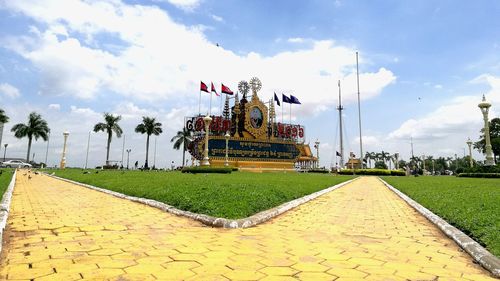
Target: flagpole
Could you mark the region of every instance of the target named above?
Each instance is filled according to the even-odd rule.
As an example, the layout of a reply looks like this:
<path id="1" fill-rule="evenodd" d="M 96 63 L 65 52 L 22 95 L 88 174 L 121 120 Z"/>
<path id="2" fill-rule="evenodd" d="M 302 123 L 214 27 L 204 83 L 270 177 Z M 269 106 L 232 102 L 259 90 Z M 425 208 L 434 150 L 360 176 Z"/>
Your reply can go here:
<path id="1" fill-rule="evenodd" d="M 291 113 L 292 108 L 291 104 L 292 105 L 291 101 L 289 104 L 290 106 L 290 118 L 289 116 L 290 122 L 289 123 L 291 126 L 291 121 L 292 117 L 291 119 L 292 111 Z"/>
<path id="2" fill-rule="evenodd" d="M 211 91 L 210 96 L 209 110 L 208 115 L 210 116 L 211 115 L 211 111 L 212 99 L 212 93 Z"/>
<path id="3" fill-rule="evenodd" d="M 200 85 L 199 98 L 199 115 L 201 115 L 201 87 Z"/>
<path id="4" fill-rule="evenodd" d="M 342 118 L 342 111 L 343 109 L 341 101 L 341 87 L 340 80 L 338 81 L 339 93 L 339 105 L 337 109 L 338 109 L 339 113 L 339 119 L 340 139 L 340 168 L 343 168 L 344 164 L 344 149 L 343 145 Z"/>
<path id="5" fill-rule="evenodd" d="M 282 101 L 283 106 L 279 106 L 281 107 L 281 122 L 283 125 L 283 109 L 284 105 Z"/>
<path id="6" fill-rule="evenodd" d="M 220 97 L 219 95 L 220 99 L 220 116 L 222 116 L 222 107 L 223 109 L 222 104 L 222 91 Z"/>
<path id="7" fill-rule="evenodd" d="M 358 52 L 356 52 L 356 59 L 357 73 L 357 77 L 358 105 L 358 113 L 359 127 L 360 147 L 360 154 L 359 158 L 360 160 L 361 168 L 363 168 L 363 161 L 362 163 L 363 155 L 362 135 L 361 115 L 360 102 L 359 77 L 359 71 L 358 56 Z"/>

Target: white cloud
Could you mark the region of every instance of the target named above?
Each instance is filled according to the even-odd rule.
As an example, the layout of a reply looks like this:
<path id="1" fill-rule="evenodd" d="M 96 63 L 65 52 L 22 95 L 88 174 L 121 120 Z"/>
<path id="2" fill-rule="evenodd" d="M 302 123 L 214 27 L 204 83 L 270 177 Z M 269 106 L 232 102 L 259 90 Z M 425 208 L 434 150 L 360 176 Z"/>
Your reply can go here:
<path id="1" fill-rule="evenodd" d="M 435 110 L 422 117 L 410 119 L 403 122 L 400 127 L 392 132 L 388 136 L 388 140 L 393 141 L 409 141 L 411 137 L 428 153 L 459 153 L 460 156 L 468 136 L 475 142 L 479 137 L 479 132 L 483 125 L 482 114 L 477 106 L 481 100 L 482 96 L 478 94 L 473 96 L 460 96 L 456 97 L 446 104 L 439 107 Z M 500 77 L 484 74 L 473 80 L 474 83 L 485 82 L 492 88 L 486 94 L 487 99 L 492 105 L 489 115 L 490 119 L 498 116 L 500 104 Z"/>
<path id="2" fill-rule="evenodd" d="M 224 19 L 222 17 L 215 15 L 212 14 L 211 16 L 212 18 L 213 19 L 218 22 L 224 22 Z"/>
<path id="3" fill-rule="evenodd" d="M 50 104 L 48 105 L 49 109 L 60 110 L 60 106 L 61 108 L 60 104 Z"/>
<path id="4" fill-rule="evenodd" d="M 438 84 L 434 85 L 434 88 L 437 89 L 441 89 L 444 87 L 442 85 Z"/>
<path id="5" fill-rule="evenodd" d="M 0 94 L 12 99 L 16 98 L 20 96 L 20 92 L 17 88 L 13 86 L 8 83 L 0 83 Z"/>
<path id="6" fill-rule="evenodd" d="M 181 9 L 190 11 L 193 10 L 199 6 L 201 2 L 201 0 L 167 0 L 168 2 L 177 7 Z"/>
<path id="7" fill-rule="evenodd" d="M 294 38 L 289 38 L 287 41 L 290 43 L 302 43 L 306 40 L 304 38 L 296 37 Z"/>
<path id="8" fill-rule="evenodd" d="M 200 79 L 206 81 L 221 81 L 234 90 L 239 81 L 257 75 L 264 85 L 260 96 L 265 100 L 275 91 L 295 94 L 303 103 L 300 113 L 307 114 L 316 113 L 335 104 L 336 80 L 342 79 L 346 104 L 355 100 L 355 50 L 335 43 L 330 40 L 314 41 L 308 49 L 278 53 L 272 56 L 264 56 L 253 52 L 246 55 L 239 55 L 216 45 L 208 40 L 199 26 L 187 26 L 174 22 L 166 12 L 153 6 L 127 5 L 117 0 L 109 2 L 91 2 L 72 0 L 46 1 L 9 1 L 4 4 L 12 11 L 22 13 L 48 26 L 44 31 L 35 29 L 27 36 L 19 36 L 6 41 L 6 46 L 33 63 L 41 75 L 41 94 L 70 95 L 85 99 L 91 99 L 109 92 L 141 100 L 158 102 L 167 99 L 178 99 L 192 96 L 198 89 Z M 379 95 L 384 88 L 397 79 L 390 70 L 381 67 L 378 71 L 360 74 L 362 98 L 367 99 Z M 97 34 L 121 42 L 119 51 L 104 50 L 96 41 Z M 199 1 L 184 1 L 178 5 L 190 6 L 197 5 Z M 361 55 L 359 63 L 364 63 Z M 80 41 L 83 35 L 84 42 Z"/>

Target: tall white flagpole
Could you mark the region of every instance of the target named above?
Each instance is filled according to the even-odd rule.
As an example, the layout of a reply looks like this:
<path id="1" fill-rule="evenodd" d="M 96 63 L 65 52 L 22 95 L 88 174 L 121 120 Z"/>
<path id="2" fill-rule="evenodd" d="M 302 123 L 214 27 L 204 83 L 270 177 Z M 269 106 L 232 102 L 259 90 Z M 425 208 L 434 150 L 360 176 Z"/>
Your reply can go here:
<path id="1" fill-rule="evenodd" d="M 363 162 L 362 160 L 364 156 L 363 155 L 362 135 L 361 115 L 360 103 L 360 99 L 359 80 L 359 71 L 358 56 L 358 52 L 356 52 L 356 59 L 357 73 L 357 77 L 358 105 L 358 113 L 359 127 L 360 147 L 360 153 L 359 158 L 361 166 L 362 169 L 363 167 Z"/>
<path id="2" fill-rule="evenodd" d="M 201 115 L 201 83 L 200 83 L 199 98 L 199 115 Z"/>
<path id="3" fill-rule="evenodd" d="M 210 100 L 209 107 L 209 111 L 208 115 L 210 116 L 211 115 L 211 111 L 212 99 L 212 93 L 213 93 L 211 90 L 210 95 Z"/>

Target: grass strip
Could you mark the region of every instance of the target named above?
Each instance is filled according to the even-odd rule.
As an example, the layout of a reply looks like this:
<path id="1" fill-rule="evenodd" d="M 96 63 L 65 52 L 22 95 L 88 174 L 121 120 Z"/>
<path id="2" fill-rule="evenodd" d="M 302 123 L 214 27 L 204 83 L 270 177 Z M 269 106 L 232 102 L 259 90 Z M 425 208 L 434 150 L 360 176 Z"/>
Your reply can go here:
<path id="1" fill-rule="evenodd" d="M 384 180 L 439 216 L 468 235 L 486 248 L 493 254 L 500 258 L 500 179 L 462 178 L 447 176 L 427 176 L 425 177 L 383 177 Z"/>
<path id="2" fill-rule="evenodd" d="M 11 181 L 13 173 L 13 169 L 3 168 L 1 169 L 0 170 L 1 171 L 0 178 L 0 199 L 1 199 Z"/>
<path id="3" fill-rule="evenodd" d="M 244 218 L 287 202 L 348 180 L 354 176 L 336 176 L 329 174 L 268 173 L 258 173 L 240 172 L 228 174 L 191 174 L 176 172 L 132 171 L 102 171 L 92 170 L 86 175 L 79 169 L 54 170 L 55 175 L 61 177 L 92 185 L 132 196 L 156 200 L 173 206 L 179 209 L 212 216 L 233 219 Z"/>

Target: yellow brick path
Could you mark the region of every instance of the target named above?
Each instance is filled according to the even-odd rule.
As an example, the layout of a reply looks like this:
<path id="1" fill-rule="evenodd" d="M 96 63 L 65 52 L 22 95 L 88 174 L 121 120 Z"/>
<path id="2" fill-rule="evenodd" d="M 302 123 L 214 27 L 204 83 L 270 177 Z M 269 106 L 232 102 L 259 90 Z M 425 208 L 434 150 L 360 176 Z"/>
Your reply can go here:
<path id="1" fill-rule="evenodd" d="M 301 206 L 257 227 L 235 230 L 208 228 L 197 222 L 149 207 L 117 198 L 41 175 L 34 176 L 30 181 L 19 172 L 6 233 L 7 242 L 2 253 L 0 279 L 17 280 L 159 280 L 298 280 L 489 280 L 488 273 L 477 265 L 450 240 L 373 177 L 365 177 Z"/>

